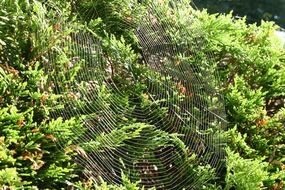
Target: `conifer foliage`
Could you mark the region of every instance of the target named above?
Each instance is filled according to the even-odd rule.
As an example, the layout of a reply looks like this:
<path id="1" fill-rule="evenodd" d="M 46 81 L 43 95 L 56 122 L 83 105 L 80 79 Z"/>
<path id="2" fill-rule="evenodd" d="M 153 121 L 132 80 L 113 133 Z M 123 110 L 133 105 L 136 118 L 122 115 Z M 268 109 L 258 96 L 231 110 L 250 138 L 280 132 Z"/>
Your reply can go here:
<path id="1" fill-rule="evenodd" d="M 284 145 L 285 111 L 284 107 L 285 69 L 285 49 L 274 32 L 277 28 L 273 23 L 265 22 L 259 26 L 246 24 L 245 19 L 234 20 L 232 15 L 210 15 L 206 12 L 193 9 L 188 1 L 158 1 L 150 13 L 147 6 L 154 2 L 127 0 L 117 0 L 25 1 L 0 0 L 0 189 L 120 189 L 124 190 L 153 189 L 220 189 L 256 190 L 266 188 L 275 190 L 284 188 L 285 174 Z M 227 119 L 227 129 L 220 131 L 224 123 L 223 117 Z M 177 46 L 163 46 L 166 39 Z M 187 81 L 191 81 L 192 86 L 182 79 L 186 74 L 190 74 Z M 228 139 L 226 149 L 220 139 Z M 186 111 L 197 116 L 193 119 Z M 148 21 L 155 26 L 147 26 Z M 151 15 L 149 21 L 145 14 Z M 162 49 L 167 53 L 158 53 Z M 183 109 L 190 105 L 192 109 Z"/>

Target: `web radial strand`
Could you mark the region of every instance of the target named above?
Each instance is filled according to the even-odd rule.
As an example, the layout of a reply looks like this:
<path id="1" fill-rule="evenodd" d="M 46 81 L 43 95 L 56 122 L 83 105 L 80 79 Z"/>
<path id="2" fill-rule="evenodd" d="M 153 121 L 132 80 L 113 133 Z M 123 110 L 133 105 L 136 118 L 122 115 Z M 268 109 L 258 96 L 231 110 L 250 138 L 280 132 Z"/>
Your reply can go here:
<path id="1" fill-rule="evenodd" d="M 222 166 L 224 157 L 223 144 L 219 132 L 225 124 L 222 97 L 218 92 L 219 84 L 216 74 L 213 70 L 212 52 L 204 53 L 207 45 L 194 15 L 190 14 L 187 22 L 180 21 L 181 15 L 174 14 L 176 7 L 164 7 L 171 12 L 164 12 L 165 9 L 159 9 L 160 5 L 153 3 L 148 6 L 145 16 L 133 26 L 128 23 L 122 23 L 122 31 L 125 27 L 136 28 L 136 35 L 142 48 L 143 64 L 117 60 L 116 55 L 122 55 L 119 47 L 113 52 L 108 51 L 109 45 L 104 44 L 91 34 L 83 30 L 69 34 L 65 41 L 52 47 L 44 57 L 47 61 L 44 68 L 49 77 L 49 86 L 57 96 L 53 103 L 55 108 L 51 112 L 54 118 L 62 117 L 64 121 L 74 118 L 80 121 L 80 127 L 71 127 L 70 135 L 62 136 L 62 131 L 58 128 L 58 143 L 61 147 L 65 147 L 66 143 L 70 143 L 69 148 L 77 152 L 75 159 L 84 169 L 84 174 L 99 183 L 101 177 L 109 183 L 116 184 L 121 183 L 121 174 L 123 170 L 132 181 L 141 181 L 141 185 L 147 188 L 154 187 L 158 189 L 200 189 L 207 179 L 200 178 L 204 173 L 200 171 L 201 167 L 209 165 L 218 173 Z M 94 13 L 89 9 L 85 9 L 86 16 Z M 145 72 L 137 74 L 140 69 Z"/>

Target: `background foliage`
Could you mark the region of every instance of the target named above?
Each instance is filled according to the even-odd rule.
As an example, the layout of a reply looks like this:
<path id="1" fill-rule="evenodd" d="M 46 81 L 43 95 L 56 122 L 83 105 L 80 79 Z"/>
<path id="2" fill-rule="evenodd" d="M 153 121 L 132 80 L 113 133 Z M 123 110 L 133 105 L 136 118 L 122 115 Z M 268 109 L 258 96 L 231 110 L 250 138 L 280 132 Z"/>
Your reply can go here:
<path id="1" fill-rule="evenodd" d="M 105 51 L 117 58 L 118 64 L 126 60 L 133 62 L 137 62 L 140 56 L 140 50 L 132 32 L 122 27 L 129 15 L 128 0 L 122 2 L 117 0 L 107 1 L 103 0 L 98 3 L 91 1 L 50 1 L 60 8 L 63 14 L 62 21 L 69 23 L 65 33 L 58 31 L 60 26 L 55 18 L 58 10 L 47 8 L 42 1 L 18 1 L 0 0 L 0 8 L 0 143 L 0 187 L 14 189 L 24 188 L 31 189 L 57 189 L 64 188 L 93 189 L 141 189 L 138 181 L 130 181 L 126 175 L 122 174 L 122 185 L 117 186 L 103 182 L 100 186 L 81 175 L 82 168 L 74 163 L 72 157 L 80 152 L 67 141 L 63 145 L 62 150 L 58 149 L 56 145 L 58 138 L 54 132 L 60 130 L 63 137 L 74 135 L 69 128 L 74 127 L 81 128 L 78 118 L 74 117 L 67 120 L 53 119 L 50 114 L 54 109 L 52 102 L 60 98 L 51 91 L 45 91 L 44 86 L 48 85 L 47 77 L 44 73 L 42 56 L 46 53 L 48 47 L 55 46 L 71 33 L 79 28 L 92 30 L 104 43 Z M 285 54 L 284 47 L 274 32 L 278 27 L 272 22 L 262 22 L 260 26 L 246 24 L 246 19 L 233 19 L 232 14 L 222 15 L 211 15 L 204 11 L 195 11 L 185 5 L 181 11 L 188 9 L 198 18 L 199 26 L 204 33 L 207 44 L 203 51 L 211 53 L 217 66 L 222 84 L 221 92 L 225 97 L 225 103 L 229 124 L 225 135 L 228 139 L 227 158 L 227 171 L 225 171 L 225 179 L 220 178 L 211 180 L 202 189 L 226 189 L 250 190 L 266 188 L 275 190 L 284 189 L 285 173 L 284 160 L 285 146 L 285 125 L 284 93 L 285 75 Z M 97 15 L 87 14 L 83 17 L 81 10 L 97 9 Z M 80 4 L 84 8 L 75 10 L 76 4 Z M 133 125 L 134 128 L 147 127 L 143 125 Z M 137 11 L 135 16 L 139 17 L 141 12 Z M 119 15 L 118 10 L 125 11 Z M 120 54 L 115 53 L 122 49 Z M 146 70 L 137 70 L 141 72 Z"/>
<path id="2" fill-rule="evenodd" d="M 247 16 L 247 23 L 256 23 L 260 24 L 262 20 L 270 21 L 274 21 L 280 26 L 284 28 L 285 26 L 285 0 L 277 0 L 273 1 L 269 0 L 261 0 L 257 1 L 251 0 L 220 0 L 216 1 L 208 0 L 194 0 L 194 3 L 200 8 L 207 8 L 210 13 L 228 13 L 233 10 L 233 14 L 240 17 Z"/>

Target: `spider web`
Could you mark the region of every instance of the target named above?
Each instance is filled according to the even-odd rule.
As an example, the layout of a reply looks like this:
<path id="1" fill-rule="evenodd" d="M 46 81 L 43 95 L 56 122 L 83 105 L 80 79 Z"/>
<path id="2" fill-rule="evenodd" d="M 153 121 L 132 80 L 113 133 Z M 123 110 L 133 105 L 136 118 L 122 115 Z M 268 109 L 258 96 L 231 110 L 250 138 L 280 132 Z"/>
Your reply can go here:
<path id="1" fill-rule="evenodd" d="M 223 105 L 223 98 L 219 92 L 219 84 L 212 53 L 208 51 L 204 33 L 195 15 L 189 12 L 179 15 L 178 10 L 185 4 L 163 4 L 155 1 L 147 4 L 144 14 L 141 18 L 133 18 L 131 22 L 124 20 L 121 26 L 134 31 L 141 47 L 142 55 L 140 59 L 123 41 L 110 37 L 110 42 L 106 43 L 98 38 L 92 33 L 81 28 L 71 33 L 59 44 L 51 48 L 45 56 L 45 71 L 49 77 L 49 85 L 56 97 L 53 103 L 54 107 L 51 113 L 54 118 L 62 118 L 64 121 L 75 117 L 80 124 L 70 127 L 70 133 L 64 136 L 62 129 L 56 128 L 58 143 L 61 148 L 70 143 L 69 148 L 77 152 L 74 160 L 84 168 L 84 174 L 99 184 L 101 178 L 111 184 L 121 184 L 121 172 L 128 176 L 131 181 L 140 181 L 140 185 L 146 188 L 167 189 L 201 189 L 204 183 L 212 179 L 211 174 L 218 174 L 223 168 L 225 154 L 223 149 L 224 143 L 221 132 L 226 123 Z M 84 11 L 85 17 L 96 17 L 92 11 L 85 7 L 81 7 Z M 60 23 L 63 27 L 59 30 L 64 32 L 66 23 Z M 121 15 L 126 19 L 130 15 Z M 125 56 L 124 52 L 130 53 Z"/>

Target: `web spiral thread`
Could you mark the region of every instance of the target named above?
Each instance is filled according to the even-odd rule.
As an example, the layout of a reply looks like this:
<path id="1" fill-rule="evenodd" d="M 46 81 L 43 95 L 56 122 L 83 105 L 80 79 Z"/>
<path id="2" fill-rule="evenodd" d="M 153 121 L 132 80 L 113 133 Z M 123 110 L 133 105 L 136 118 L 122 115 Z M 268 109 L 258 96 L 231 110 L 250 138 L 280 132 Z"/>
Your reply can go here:
<path id="1" fill-rule="evenodd" d="M 49 49 L 43 57 L 46 72 L 49 76 L 49 89 L 56 95 L 53 102 L 54 108 L 51 112 L 54 118 L 61 118 L 65 121 L 76 117 L 76 123 L 69 129 L 70 133 L 64 136 L 61 127 L 57 128 L 58 140 L 59 145 L 70 144 L 69 148 L 77 152 L 75 159 L 84 169 L 84 174 L 100 184 L 100 178 L 112 184 L 120 184 L 122 171 L 133 181 L 140 181 L 141 185 L 147 188 L 166 189 L 201 189 L 202 185 L 212 178 L 210 174 L 219 173 L 224 163 L 224 142 L 220 131 L 226 124 L 223 105 L 223 98 L 219 93 L 219 83 L 211 53 L 206 50 L 207 44 L 196 16 L 190 12 L 178 15 L 179 5 L 167 4 L 162 6 L 161 2 L 147 4 L 144 15 L 134 24 L 124 21 L 123 27 L 133 29 L 141 47 L 142 54 L 141 58 L 122 40 L 111 37 L 109 43 L 102 41 L 91 33 L 84 29 L 78 29 L 65 36 L 64 40 Z M 62 32 L 69 27 L 65 26 L 57 30 Z"/>

